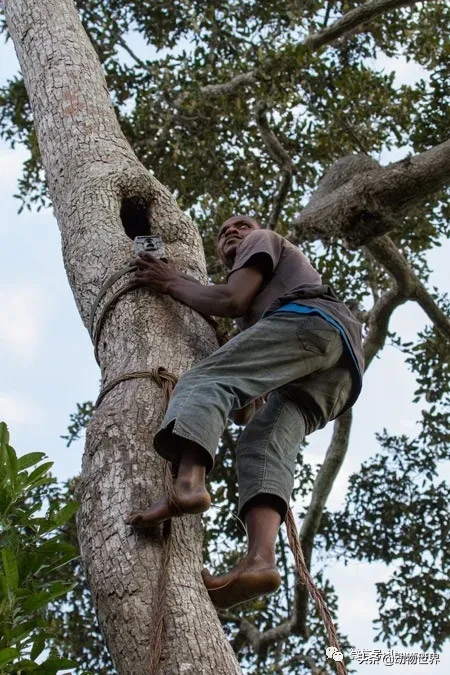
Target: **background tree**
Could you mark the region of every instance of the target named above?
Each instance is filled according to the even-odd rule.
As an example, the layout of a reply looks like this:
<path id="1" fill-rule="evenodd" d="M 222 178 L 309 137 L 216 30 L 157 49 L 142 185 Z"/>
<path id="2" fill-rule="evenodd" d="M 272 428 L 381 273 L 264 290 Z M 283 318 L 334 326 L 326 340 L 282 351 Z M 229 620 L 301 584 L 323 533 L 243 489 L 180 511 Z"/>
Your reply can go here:
<path id="1" fill-rule="evenodd" d="M 61 670 L 74 667 L 76 663 L 63 656 L 68 653 L 63 644 L 59 650 L 54 637 L 61 632 L 62 623 L 55 620 L 55 615 L 51 608 L 52 603 L 58 604 L 57 599 L 67 600 L 67 593 L 77 585 L 71 574 L 68 580 L 67 568 L 77 555 L 77 548 L 68 542 L 64 529 L 76 511 L 77 505 L 73 500 L 63 501 L 55 488 L 56 481 L 49 472 L 53 462 L 43 462 L 44 453 L 36 452 L 18 456 L 9 442 L 9 433 L 5 423 L 0 421 L 0 545 L 1 549 L 0 572 L 0 671 L 2 675 L 29 672 L 38 672 L 54 675 Z"/>
<path id="2" fill-rule="evenodd" d="M 369 365 L 389 336 L 389 320 L 397 307 L 410 299 L 421 304 L 431 323 L 414 344 L 404 344 L 400 335 L 389 337 L 408 354 L 408 363 L 418 379 L 416 399 L 424 405 L 417 439 L 380 434 L 380 453 L 352 479 L 345 509 L 336 515 L 326 512 L 325 503 L 345 455 L 351 428 L 351 414 L 338 421 L 323 465 L 318 469 L 299 464 L 298 488 L 308 504 L 303 512 L 302 541 L 309 562 L 313 549 L 338 551 L 342 557 L 400 563 L 389 583 L 380 585 L 380 637 L 439 649 L 448 635 L 448 533 L 445 512 L 448 488 L 437 480 L 438 462 L 448 458 L 448 299 L 437 289 L 428 289 L 427 252 L 448 234 L 448 44 L 446 33 L 450 10 L 445 0 L 420 3 L 374 0 L 362 6 L 351 2 L 277 2 L 255 7 L 253 2 L 93 2 L 75 3 L 103 66 L 122 130 L 142 163 L 163 181 L 177 197 L 178 203 L 199 224 L 211 277 L 220 272 L 213 261 L 213 233 L 219 222 L 233 211 L 247 211 L 301 245 L 366 325 L 366 357 Z M 188 249 L 196 234 L 157 183 L 136 165 L 108 112 L 103 129 L 97 119 L 104 97 L 101 85 L 95 97 L 95 113 L 86 124 L 83 78 L 93 80 L 92 70 L 80 73 L 75 94 L 72 86 L 84 46 L 72 58 L 65 28 L 35 60 L 40 65 L 59 64 L 46 77 L 46 88 L 54 93 L 51 106 L 39 97 L 32 46 L 47 44 L 35 27 L 48 25 L 47 7 L 52 7 L 52 26 L 64 23 L 58 12 L 66 3 L 54 0 L 38 10 L 26 2 L 6 3 L 11 31 L 20 56 L 34 112 L 49 189 L 59 217 L 70 280 L 84 319 L 102 281 L 125 260 L 126 241 L 118 221 L 120 205 L 126 234 L 133 235 L 131 221 L 145 228 L 148 204 L 150 225 L 162 232 L 177 266 L 194 274 L 199 265 Z M 105 382 L 131 368 L 127 357 L 132 343 L 136 363 L 167 364 L 180 372 L 214 345 L 213 338 L 193 312 L 153 300 L 151 321 L 147 301 L 124 297 L 105 329 L 100 353 Z M 322 652 L 306 635 L 307 601 L 299 584 L 293 598 L 286 593 L 285 604 L 269 600 L 221 617 L 245 668 L 257 666 L 260 672 L 304 672 Z M 91 428 L 83 481 L 88 486 L 90 469 L 106 495 L 119 478 L 127 486 L 119 498 L 137 506 L 155 493 L 141 480 L 142 494 L 134 496 L 126 466 L 137 461 L 133 450 L 149 439 L 136 437 L 133 425 L 142 424 L 148 387 L 142 382 L 121 385 L 99 408 Z M 4 137 L 25 142 L 32 152 L 19 188 L 24 205 L 46 203 L 47 191 L 23 83 L 15 79 L 2 93 L 1 126 Z M 91 527 L 106 531 L 110 550 L 88 563 L 128 577 L 123 570 L 111 570 L 112 562 L 144 546 L 141 539 L 131 541 L 117 523 L 110 524 L 121 509 L 109 502 L 96 525 L 86 520 L 80 533 L 88 539 Z M 352 151 L 373 157 L 395 146 L 420 154 L 383 170 L 373 160 L 358 165 L 356 178 L 352 161 L 335 165 L 330 197 L 318 191 L 299 219 L 298 215 L 325 168 Z M 107 581 L 91 576 L 96 602 L 120 672 L 139 672 L 115 642 L 115 620 L 108 608 L 144 601 L 133 592 L 108 598 Z M 394 75 L 381 72 L 376 59 L 399 53 L 421 64 L 429 76 L 413 86 L 395 86 Z M 228 565 L 236 554 L 229 544 L 236 531 L 231 517 L 223 512 L 208 525 L 209 555 Z M 215 475 L 217 501 L 233 505 L 232 450 L 235 432 L 228 433 L 221 449 L 224 471 Z M 156 332 L 152 350 L 139 340 L 139 322 L 126 332 L 136 303 Z M 165 51 L 148 59 L 136 55 L 130 31 L 140 34 L 149 45 Z M 146 584 L 145 568 L 158 560 L 157 546 L 145 542 L 148 561 L 132 567 Z M 180 645 L 179 662 L 163 661 L 167 672 L 175 672 L 192 646 Z M 93 138 L 105 138 L 104 129 L 112 130 L 101 150 L 103 172 L 93 158 L 99 155 Z M 180 624 L 172 614 L 167 645 L 180 635 Z M 200 610 L 212 621 L 202 589 L 196 586 Z M 185 569 L 199 568 L 199 546 Z M 54 156 L 55 147 L 74 149 L 69 157 Z M 179 535 L 193 536 L 190 523 L 176 528 Z M 161 336 L 168 334 L 175 342 L 160 349 Z M 147 627 L 137 636 L 145 651 Z M 206 338 L 199 352 L 192 335 Z M 47 128 L 51 109 L 57 130 Z M 162 311 L 167 325 L 153 321 Z M 224 672 L 233 672 L 228 653 Z M 123 65 L 123 49 L 133 65 Z M 187 339 L 179 336 L 180 317 Z M 72 134 L 82 120 L 80 137 Z M 286 585 L 292 579 L 286 562 Z"/>

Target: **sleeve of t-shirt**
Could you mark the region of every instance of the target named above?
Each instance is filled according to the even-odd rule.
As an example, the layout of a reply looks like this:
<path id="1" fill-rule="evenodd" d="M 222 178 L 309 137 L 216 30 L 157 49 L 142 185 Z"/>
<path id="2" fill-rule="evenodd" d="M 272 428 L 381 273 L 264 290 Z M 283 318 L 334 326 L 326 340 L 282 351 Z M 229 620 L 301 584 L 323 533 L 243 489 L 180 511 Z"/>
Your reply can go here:
<path id="1" fill-rule="evenodd" d="M 272 274 L 278 264 L 281 256 L 283 245 L 283 237 L 270 230 L 256 230 L 247 235 L 238 248 L 234 264 L 227 276 L 228 277 L 234 272 L 247 266 L 251 266 L 252 262 L 268 276 Z"/>

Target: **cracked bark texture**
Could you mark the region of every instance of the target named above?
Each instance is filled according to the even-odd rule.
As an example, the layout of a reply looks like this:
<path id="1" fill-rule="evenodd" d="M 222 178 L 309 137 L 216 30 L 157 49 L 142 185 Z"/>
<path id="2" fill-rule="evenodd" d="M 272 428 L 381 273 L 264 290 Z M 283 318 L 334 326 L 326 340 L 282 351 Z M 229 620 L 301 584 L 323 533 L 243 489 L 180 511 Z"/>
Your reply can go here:
<path id="1" fill-rule="evenodd" d="M 131 244 L 120 219 L 120 207 L 125 199 L 145 210 L 151 232 L 162 234 L 171 264 L 202 281 L 206 281 L 205 263 L 199 232 L 180 210 L 170 193 L 140 165 L 118 126 L 97 56 L 82 28 L 71 0 L 6 0 L 7 23 L 19 59 L 31 105 L 41 154 L 61 237 L 64 263 L 77 306 L 86 328 L 92 303 L 106 279 L 130 260 Z M 163 394 L 154 382 L 148 379 L 122 382 L 107 395 L 95 413 L 88 430 L 79 491 L 80 506 L 78 524 L 82 555 L 98 616 L 118 672 L 122 675 L 149 674 L 149 648 L 159 590 L 157 584 L 161 560 L 162 541 L 148 534 L 134 534 L 123 520 L 131 509 L 142 508 L 162 493 L 162 463 L 152 449 L 152 438 L 164 412 Z M 99 354 L 103 385 L 124 373 L 163 367 L 178 376 L 217 347 L 214 331 L 202 317 L 170 299 L 153 296 L 148 290 L 138 289 L 124 295 L 108 316 L 100 337 Z M 202 534 L 199 518 L 189 517 L 174 523 L 160 675 L 228 675 L 241 672 L 201 580 Z M 115 284 L 101 304 L 118 288 Z M 148 234 L 147 228 L 134 234 Z"/>

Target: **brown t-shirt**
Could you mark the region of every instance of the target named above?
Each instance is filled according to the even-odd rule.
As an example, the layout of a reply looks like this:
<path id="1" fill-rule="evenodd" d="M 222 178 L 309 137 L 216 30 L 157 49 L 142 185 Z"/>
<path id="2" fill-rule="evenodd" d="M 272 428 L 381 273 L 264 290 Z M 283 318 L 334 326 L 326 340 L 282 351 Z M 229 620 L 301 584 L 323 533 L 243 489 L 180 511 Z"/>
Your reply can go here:
<path id="1" fill-rule="evenodd" d="M 362 327 L 347 306 L 337 298 L 330 286 L 322 284 L 321 277 L 311 264 L 306 256 L 295 246 L 272 230 L 254 230 L 244 238 L 237 250 L 234 264 L 227 277 L 237 270 L 253 264 L 264 272 L 266 279 L 261 290 L 254 298 L 246 314 L 236 320 L 240 329 L 244 330 L 254 324 L 260 319 L 272 313 L 277 309 L 291 302 L 320 310 L 332 317 L 345 331 L 360 372 L 355 372 L 355 391 L 352 397 L 355 401 L 361 387 L 361 377 L 364 370 L 364 358 L 362 344 Z"/>

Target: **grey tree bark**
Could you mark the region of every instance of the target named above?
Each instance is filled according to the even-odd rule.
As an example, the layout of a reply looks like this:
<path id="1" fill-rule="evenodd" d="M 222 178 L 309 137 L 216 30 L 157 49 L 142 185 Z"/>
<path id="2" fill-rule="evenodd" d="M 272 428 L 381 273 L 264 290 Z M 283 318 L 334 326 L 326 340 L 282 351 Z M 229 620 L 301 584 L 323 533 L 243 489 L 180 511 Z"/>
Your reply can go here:
<path id="1" fill-rule="evenodd" d="M 5 7 L 8 26 L 19 59 L 31 105 L 48 185 L 61 234 L 64 263 L 77 306 L 86 327 L 94 299 L 107 278 L 130 260 L 131 241 L 120 219 L 121 206 L 126 202 L 136 234 L 161 233 L 172 265 L 206 282 L 205 263 L 199 233 L 191 221 L 181 212 L 171 194 L 139 163 L 119 128 L 97 56 L 82 28 L 71 0 L 6 0 Z M 99 619 L 120 675 L 148 675 L 151 639 L 159 590 L 157 583 L 161 561 L 161 539 L 133 533 L 123 520 L 130 510 L 143 507 L 162 492 L 162 463 L 152 449 L 152 436 L 163 415 L 163 394 L 151 379 L 123 381 L 105 397 L 89 425 L 81 479 L 78 525 L 82 554 Z M 103 385 L 130 371 L 147 371 L 161 366 L 178 376 L 217 347 L 214 331 L 202 317 L 174 301 L 140 289 L 125 294 L 108 316 L 100 337 L 99 354 Z M 201 580 L 202 534 L 199 518 L 189 517 L 175 523 L 166 603 L 164 645 L 160 675 L 228 675 L 241 672 Z M 118 288 L 114 285 L 103 302 Z"/>

